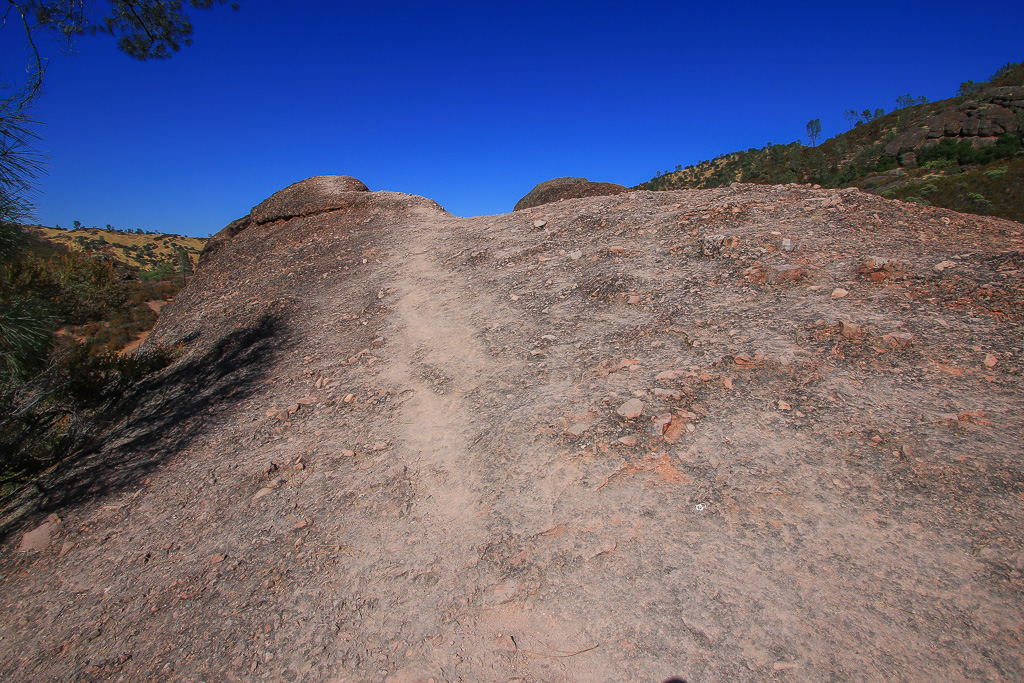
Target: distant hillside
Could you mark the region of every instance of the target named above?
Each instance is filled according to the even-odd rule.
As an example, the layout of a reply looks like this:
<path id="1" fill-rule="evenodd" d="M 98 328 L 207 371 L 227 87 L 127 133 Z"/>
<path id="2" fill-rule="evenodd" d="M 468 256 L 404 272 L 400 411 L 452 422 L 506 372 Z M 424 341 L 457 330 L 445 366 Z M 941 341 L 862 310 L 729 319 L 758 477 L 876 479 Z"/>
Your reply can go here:
<path id="1" fill-rule="evenodd" d="M 1003 66 L 988 82 L 963 82 L 956 97 L 932 103 L 906 95 L 896 98 L 899 108 L 886 114 L 882 109 L 845 112 L 852 129 L 812 147 L 796 142 L 737 152 L 671 172 L 662 173 L 635 188 L 657 190 L 724 187 L 734 182 L 767 184 L 810 183 L 833 188 L 854 186 L 874 194 L 967 212 L 1024 221 L 1024 144 L 1024 63 Z"/>
<path id="2" fill-rule="evenodd" d="M 206 243 L 206 239 L 169 234 L 149 233 L 82 227 L 70 230 L 40 226 L 31 226 L 31 232 L 60 249 L 80 250 L 92 254 L 103 254 L 128 266 L 139 269 L 143 279 L 170 279 L 176 273 L 180 273 L 185 257 L 190 263 L 189 272 L 197 265 L 199 255 Z"/>
<path id="3" fill-rule="evenodd" d="M 194 270 L 206 240 L 169 234 L 147 233 L 83 227 L 70 230 L 40 226 L 25 226 L 30 239 L 32 257 L 19 266 L 13 281 L 49 301 L 59 329 L 58 338 L 64 346 L 74 340 L 94 354 L 130 350 L 142 339 L 155 322 L 160 308 L 180 290 Z"/>

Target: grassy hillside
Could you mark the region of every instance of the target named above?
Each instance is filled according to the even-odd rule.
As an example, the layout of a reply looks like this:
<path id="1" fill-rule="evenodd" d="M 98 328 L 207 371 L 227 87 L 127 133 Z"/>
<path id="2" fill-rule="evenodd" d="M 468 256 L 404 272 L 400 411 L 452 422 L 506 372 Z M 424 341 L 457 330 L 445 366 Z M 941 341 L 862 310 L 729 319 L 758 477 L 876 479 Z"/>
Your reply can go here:
<path id="1" fill-rule="evenodd" d="M 166 279 L 181 271 L 182 251 L 195 268 L 206 239 L 166 234 L 123 231 L 113 229 L 81 228 L 69 230 L 39 226 L 33 226 L 31 230 L 51 244 L 73 250 L 79 250 L 92 254 L 103 254 L 122 263 L 140 269 L 142 278 L 157 279 Z"/>
<path id="2" fill-rule="evenodd" d="M 985 140 L 989 146 L 975 147 L 969 142 L 945 138 L 933 146 L 914 148 L 900 146 L 906 135 L 931 121 L 979 101 L 984 105 L 993 88 L 1024 85 L 1024 64 L 1010 64 L 1004 67 L 988 81 L 962 83 L 957 97 L 930 103 L 906 96 L 896 99 L 901 106 L 888 114 L 881 110 L 848 113 L 851 130 L 812 146 L 796 142 L 736 152 L 670 172 L 660 173 L 637 188 L 656 190 L 722 187 L 734 182 L 766 184 L 812 183 L 827 187 L 858 187 L 869 192 L 972 213 L 994 215 L 1024 222 L 1024 202 L 1020 201 L 1023 182 L 1024 111 L 1018 109 L 1016 129 Z M 902 155 L 913 150 L 912 158 Z"/>
<path id="3" fill-rule="evenodd" d="M 28 225 L 31 252 L 10 276 L 14 285 L 48 301 L 58 334 L 56 345 L 81 344 L 93 355 L 120 351 L 147 332 L 155 322 L 159 309 L 176 294 L 193 271 L 206 239 L 95 228 L 62 229 Z"/>

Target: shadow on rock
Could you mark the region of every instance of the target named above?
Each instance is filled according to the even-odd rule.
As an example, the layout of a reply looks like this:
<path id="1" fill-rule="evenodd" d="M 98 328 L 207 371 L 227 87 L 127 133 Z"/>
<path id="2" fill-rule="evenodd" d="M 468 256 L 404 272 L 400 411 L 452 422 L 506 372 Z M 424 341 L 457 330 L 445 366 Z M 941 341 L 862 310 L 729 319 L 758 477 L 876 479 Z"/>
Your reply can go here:
<path id="1" fill-rule="evenodd" d="M 181 452 L 216 421 L 216 414 L 230 409 L 251 394 L 264 378 L 273 353 L 279 350 L 283 323 L 277 315 L 261 316 L 254 324 L 223 337 L 199 357 L 183 359 L 157 375 L 144 381 L 121 401 L 118 423 L 88 448 L 69 458 L 21 491 L 16 500 L 10 502 L 0 521 L 0 540 L 25 516 L 48 513 L 98 497 L 112 495 L 138 482 L 170 455 Z"/>

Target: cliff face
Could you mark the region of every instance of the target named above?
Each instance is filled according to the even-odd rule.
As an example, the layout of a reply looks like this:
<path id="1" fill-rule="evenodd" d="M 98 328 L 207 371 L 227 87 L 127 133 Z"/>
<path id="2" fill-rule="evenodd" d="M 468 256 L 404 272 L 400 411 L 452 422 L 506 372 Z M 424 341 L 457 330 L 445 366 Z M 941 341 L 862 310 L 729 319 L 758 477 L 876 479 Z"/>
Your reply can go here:
<path id="1" fill-rule="evenodd" d="M 890 156 L 901 155 L 901 161 L 907 164 L 913 163 L 914 158 L 902 156 L 910 151 L 937 146 L 944 140 L 967 141 L 977 148 L 997 144 L 1000 135 L 1006 132 L 1017 132 L 1024 121 L 1024 86 L 1011 87 L 995 87 L 984 90 L 974 99 L 954 104 L 946 109 L 924 119 L 921 125 L 911 127 L 885 144 L 884 153 Z"/>
<path id="2" fill-rule="evenodd" d="M 60 485 L 40 492 L 41 514 L 5 543 L 1 557 L 0 677 L 6 680 L 564 680 L 740 680 L 789 676 L 799 680 L 1022 680 L 1022 622 L 1024 373 L 1024 225 L 842 191 L 751 184 L 700 191 L 640 192 L 567 200 L 492 217 L 455 218 L 420 196 L 367 191 L 351 180 L 317 177 L 279 192 L 213 239 L 193 280 L 163 314 L 148 343 L 169 346 L 179 355 L 122 430 Z"/>

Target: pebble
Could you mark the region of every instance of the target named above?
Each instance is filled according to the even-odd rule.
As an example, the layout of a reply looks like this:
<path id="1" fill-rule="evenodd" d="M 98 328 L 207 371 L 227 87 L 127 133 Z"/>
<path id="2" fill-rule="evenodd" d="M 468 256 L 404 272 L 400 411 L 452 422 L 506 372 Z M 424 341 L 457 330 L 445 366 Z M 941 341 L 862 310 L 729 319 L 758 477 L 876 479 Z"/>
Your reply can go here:
<path id="1" fill-rule="evenodd" d="M 627 419 L 633 419 L 642 415 L 644 408 L 644 404 L 640 400 L 633 398 L 635 399 L 630 399 L 620 405 L 616 411 L 619 415 Z"/>
<path id="2" fill-rule="evenodd" d="M 846 297 L 849 293 L 849 291 L 843 288 L 835 288 L 831 294 L 831 298 L 836 299 L 842 298 Z"/>
<path id="3" fill-rule="evenodd" d="M 846 321 L 839 321 L 839 331 L 842 336 L 849 339 L 853 339 L 857 337 L 861 334 L 861 325 Z"/>

